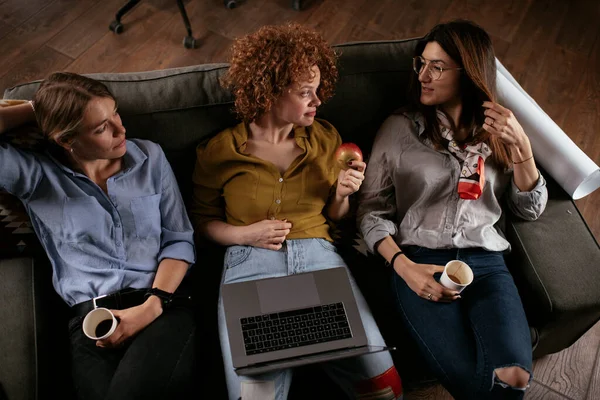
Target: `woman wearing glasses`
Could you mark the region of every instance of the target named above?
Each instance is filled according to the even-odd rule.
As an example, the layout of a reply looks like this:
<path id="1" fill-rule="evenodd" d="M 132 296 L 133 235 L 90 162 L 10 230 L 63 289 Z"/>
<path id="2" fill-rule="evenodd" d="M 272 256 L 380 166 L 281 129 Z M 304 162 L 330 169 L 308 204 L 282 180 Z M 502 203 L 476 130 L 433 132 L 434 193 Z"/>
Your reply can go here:
<path id="1" fill-rule="evenodd" d="M 543 211 L 547 200 L 546 184 L 536 167 L 529 140 L 513 114 L 495 101 L 495 57 L 490 38 L 483 29 L 467 21 L 455 21 L 437 26 L 416 46 L 410 105 L 387 119 L 376 137 L 361 195 L 358 217 L 360 229 L 371 251 L 377 251 L 393 268 L 392 288 L 398 313 L 418 344 L 430 368 L 456 399 L 522 398 L 531 378 L 532 354 L 530 333 L 520 297 L 501 253 L 511 247 L 494 225 L 501 217 L 500 197 L 505 196 L 512 212 L 526 220 L 536 220 Z M 437 280 L 445 264 L 454 259 L 463 260 L 474 270 L 474 281 L 461 294 L 440 285 Z"/>

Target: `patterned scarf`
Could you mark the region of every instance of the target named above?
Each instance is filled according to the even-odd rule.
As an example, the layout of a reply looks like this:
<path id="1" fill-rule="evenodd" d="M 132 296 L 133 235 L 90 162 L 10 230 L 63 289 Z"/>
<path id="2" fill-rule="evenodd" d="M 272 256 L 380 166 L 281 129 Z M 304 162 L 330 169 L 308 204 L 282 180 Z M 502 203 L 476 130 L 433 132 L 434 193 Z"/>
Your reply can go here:
<path id="1" fill-rule="evenodd" d="M 482 142 L 472 145 L 458 145 L 454 138 L 452 130 L 446 127 L 443 122 L 447 120 L 443 114 L 438 113 L 438 117 L 442 122 L 440 126 L 442 136 L 449 141 L 448 150 L 459 159 L 463 161 L 463 164 L 458 185 L 458 191 L 460 198 L 468 200 L 477 200 L 482 194 L 485 182 L 484 168 L 486 158 L 492 153 L 488 145 Z"/>

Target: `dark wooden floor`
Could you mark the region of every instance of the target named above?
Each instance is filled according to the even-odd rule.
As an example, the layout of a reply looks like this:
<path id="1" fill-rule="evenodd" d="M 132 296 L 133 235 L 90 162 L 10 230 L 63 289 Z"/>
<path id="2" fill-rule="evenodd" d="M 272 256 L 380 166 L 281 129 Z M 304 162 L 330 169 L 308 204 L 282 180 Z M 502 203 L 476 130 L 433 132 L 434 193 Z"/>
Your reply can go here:
<path id="1" fill-rule="evenodd" d="M 265 24 L 295 21 L 319 29 L 331 43 L 365 40 L 394 39 L 421 36 L 437 22 L 459 17 L 475 20 L 492 35 L 498 58 L 549 115 L 596 163 L 600 163 L 600 15 L 600 0 L 480 0 L 307 0 L 303 11 L 297 12 L 290 9 L 290 0 L 246 0 L 233 10 L 226 9 L 221 0 L 189 0 L 185 2 L 199 46 L 192 51 L 181 46 L 185 31 L 174 0 L 143 0 L 124 18 L 125 32 L 118 36 L 107 30 L 115 12 L 126 0 L 0 0 L 0 90 L 20 82 L 41 78 L 58 69 L 82 73 L 143 71 L 227 60 L 227 49 L 233 38 L 252 31 Z M 600 399 L 600 364 L 598 358 L 600 339 L 600 324 L 596 326 L 572 347 L 562 352 L 536 361 L 534 371 L 536 377 L 526 399 Z M 576 203 L 596 238 L 600 240 L 600 189 Z M 407 395 L 409 399 L 450 399 L 440 386 Z"/>

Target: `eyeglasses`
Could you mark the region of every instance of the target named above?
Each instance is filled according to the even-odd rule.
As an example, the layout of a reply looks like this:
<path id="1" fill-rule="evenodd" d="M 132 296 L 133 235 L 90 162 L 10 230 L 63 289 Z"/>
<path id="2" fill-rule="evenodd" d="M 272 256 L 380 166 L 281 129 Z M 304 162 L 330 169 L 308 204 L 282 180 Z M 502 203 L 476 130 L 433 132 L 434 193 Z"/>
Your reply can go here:
<path id="1" fill-rule="evenodd" d="M 445 68 L 434 62 L 425 60 L 422 56 L 415 56 L 413 59 L 413 68 L 416 74 L 420 75 L 426 68 L 432 80 L 439 80 L 445 70 L 460 70 L 464 69 L 459 67 L 455 68 Z"/>

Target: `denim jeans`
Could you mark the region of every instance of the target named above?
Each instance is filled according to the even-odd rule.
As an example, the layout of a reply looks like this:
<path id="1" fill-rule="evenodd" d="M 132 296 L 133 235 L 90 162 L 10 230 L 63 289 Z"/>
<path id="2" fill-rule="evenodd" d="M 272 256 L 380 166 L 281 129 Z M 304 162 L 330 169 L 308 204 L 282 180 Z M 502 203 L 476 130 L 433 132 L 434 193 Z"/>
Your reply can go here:
<path id="1" fill-rule="evenodd" d="M 434 250 L 416 246 L 407 246 L 402 248 L 409 259 L 416 263 L 442 265 L 453 259 L 464 260 L 474 271 L 474 280 L 461 294 L 461 298 L 450 303 L 438 303 L 422 298 L 412 291 L 401 277 L 393 273 L 392 286 L 398 312 L 419 346 L 424 359 L 446 389 L 457 399 L 522 399 L 525 390 L 508 387 L 495 377 L 494 370 L 502 367 L 519 366 L 531 374 L 532 364 L 532 352 L 530 332 L 521 301 L 512 277 L 505 264 L 502 253 L 476 249 L 444 249 Z"/>
<path id="2" fill-rule="evenodd" d="M 77 397 L 82 400 L 185 399 L 193 399 L 192 384 L 197 377 L 195 370 L 195 327 L 194 314 L 191 308 L 183 307 L 173 307 L 166 310 L 153 322 L 123 346 L 115 349 L 100 348 L 95 345 L 96 341 L 90 339 L 84 335 L 82 328 L 83 317 L 74 317 L 69 321 L 72 373 Z"/>
<path id="3" fill-rule="evenodd" d="M 227 249 L 222 284 L 226 284 L 272 277 L 278 277 L 316 270 L 344 266 L 344 262 L 337 252 L 334 245 L 323 239 L 299 239 L 295 240 L 287 240 L 278 252 L 249 246 L 232 246 Z M 238 376 L 233 368 L 222 300 L 220 296 L 219 303 L 219 333 L 224 363 L 229 399 L 256 400 L 286 399 L 292 379 L 292 369 L 281 370 L 256 376 Z M 332 379 L 352 398 L 356 396 L 353 389 L 356 384 L 382 374 L 392 367 L 393 363 L 389 352 L 381 352 L 319 364 Z M 351 285 L 357 301 L 359 310 L 365 329 L 369 344 L 383 346 L 385 344 L 366 302 L 352 278 Z M 315 387 L 315 396 L 319 394 Z"/>

